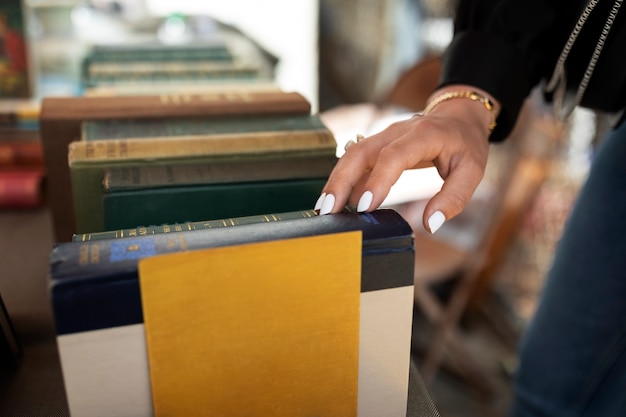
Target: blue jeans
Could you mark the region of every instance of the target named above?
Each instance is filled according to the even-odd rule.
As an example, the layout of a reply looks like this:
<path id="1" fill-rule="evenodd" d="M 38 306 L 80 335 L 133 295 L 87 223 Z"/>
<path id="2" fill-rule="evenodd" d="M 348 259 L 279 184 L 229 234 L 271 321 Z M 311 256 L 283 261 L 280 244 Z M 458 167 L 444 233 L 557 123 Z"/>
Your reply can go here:
<path id="1" fill-rule="evenodd" d="M 515 381 L 515 396 L 510 416 L 517 417 L 621 417 L 626 416 L 626 122 L 617 129 L 610 132 L 600 145 L 591 168 L 590 176 L 582 188 L 560 241 L 535 314 L 523 338 L 520 348 L 520 364 Z"/>

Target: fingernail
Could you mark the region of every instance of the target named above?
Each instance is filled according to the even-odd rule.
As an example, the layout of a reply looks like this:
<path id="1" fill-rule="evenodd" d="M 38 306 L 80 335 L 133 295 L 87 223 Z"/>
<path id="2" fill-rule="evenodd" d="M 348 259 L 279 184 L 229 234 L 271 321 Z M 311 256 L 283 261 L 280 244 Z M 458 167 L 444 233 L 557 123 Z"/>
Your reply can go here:
<path id="1" fill-rule="evenodd" d="M 315 204 L 314 209 L 315 211 L 320 210 L 322 203 L 326 194 L 324 193 L 323 192 L 317 200 Z"/>
<path id="2" fill-rule="evenodd" d="M 428 219 L 428 225 L 431 233 L 433 234 L 442 226 L 446 219 L 445 218 L 444 214 L 440 211 L 435 211 Z"/>
<path id="3" fill-rule="evenodd" d="M 335 198 L 333 194 L 328 194 L 324 197 L 320 210 L 320 215 L 324 215 L 330 213 L 332 210 L 334 206 L 335 200 Z"/>
<path id="4" fill-rule="evenodd" d="M 357 212 L 363 212 L 367 211 L 370 207 L 371 203 L 372 203 L 373 195 L 371 191 L 368 191 L 364 192 L 359 201 L 357 207 Z"/>

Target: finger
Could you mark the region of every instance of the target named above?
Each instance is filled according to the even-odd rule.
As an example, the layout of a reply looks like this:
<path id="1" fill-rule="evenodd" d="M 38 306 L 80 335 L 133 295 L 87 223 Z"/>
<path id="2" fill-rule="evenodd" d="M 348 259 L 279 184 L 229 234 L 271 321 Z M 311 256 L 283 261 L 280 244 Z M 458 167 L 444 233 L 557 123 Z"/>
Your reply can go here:
<path id="1" fill-rule="evenodd" d="M 367 162 L 374 160 L 374 156 L 369 156 L 369 153 L 375 153 L 376 149 L 363 149 L 361 143 L 357 143 L 348 148 L 342 157 L 338 160 L 323 189 L 322 195 L 316 204 L 316 208 L 323 214 L 338 212 L 350 201 L 354 201 L 353 190 L 356 185 L 363 182 L 362 178 L 368 175 L 372 162 Z"/>
<path id="2" fill-rule="evenodd" d="M 449 220 L 459 214 L 465 207 L 481 181 L 484 173 L 484 168 L 480 164 L 469 161 L 463 161 L 450 171 L 440 191 L 432 197 L 425 207 L 423 218 L 423 223 L 426 230 L 434 234 L 444 222 Z"/>
<path id="3" fill-rule="evenodd" d="M 409 133 L 407 133 L 381 149 L 374 166 L 370 173 L 369 177 L 363 186 L 363 193 L 358 205 L 357 211 L 372 211 L 381 205 L 392 187 L 400 177 L 402 172 L 426 161 L 432 161 L 440 150 L 441 147 L 434 138 L 429 138 L 425 136 L 420 139 Z"/>
<path id="4" fill-rule="evenodd" d="M 397 127 L 392 125 L 385 130 L 366 138 L 357 134 L 357 142 L 352 142 L 351 146 L 345 148 L 345 152 L 339 160 L 331 173 L 323 190 L 322 195 L 315 205 L 320 210 L 320 214 L 325 214 L 341 211 L 347 203 L 356 204 L 363 191 L 363 185 L 369 177 L 371 168 L 375 165 L 378 153 L 387 143 L 394 140 L 397 135 L 394 131 Z"/>

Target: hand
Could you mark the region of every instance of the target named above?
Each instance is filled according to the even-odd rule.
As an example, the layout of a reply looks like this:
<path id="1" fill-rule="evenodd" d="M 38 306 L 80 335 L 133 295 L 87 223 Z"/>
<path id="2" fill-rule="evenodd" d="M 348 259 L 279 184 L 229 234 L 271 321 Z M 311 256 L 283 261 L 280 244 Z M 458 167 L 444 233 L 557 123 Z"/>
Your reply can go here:
<path id="1" fill-rule="evenodd" d="M 481 103 L 463 98 L 458 98 L 439 103 L 427 116 L 417 115 L 407 120 L 394 123 L 381 132 L 358 142 L 347 149 L 331 174 L 316 205 L 321 215 L 341 211 L 346 204 L 357 204 L 357 212 L 373 211 L 384 201 L 391 187 L 398 179 L 404 170 L 414 168 L 425 162 L 433 162 L 444 182 L 442 188 L 425 206 L 423 221 L 424 227 L 433 233 L 446 221 L 459 214 L 465 206 L 483 177 L 488 155 L 488 142 L 490 115 Z M 458 89 L 462 87 L 449 86 L 447 90 Z M 434 96 L 446 91 L 441 89 Z"/>

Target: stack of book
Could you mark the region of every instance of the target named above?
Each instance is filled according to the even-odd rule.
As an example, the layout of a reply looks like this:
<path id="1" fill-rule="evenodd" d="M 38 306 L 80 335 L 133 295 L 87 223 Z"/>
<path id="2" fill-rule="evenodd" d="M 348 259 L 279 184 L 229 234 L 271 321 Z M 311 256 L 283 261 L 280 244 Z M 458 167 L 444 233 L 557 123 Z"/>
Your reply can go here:
<path id="1" fill-rule="evenodd" d="M 87 120 L 82 123 L 80 139 L 69 143 L 68 156 L 77 232 L 93 232 L 180 222 L 197 221 L 308 209 L 319 195 L 326 180 L 336 162 L 336 142 L 332 133 L 321 121 L 319 117 L 296 107 L 276 113 L 259 115 L 234 113 L 224 117 L 172 117 L 161 119 L 123 119 Z"/>
<path id="2" fill-rule="evenodd" d="M 226 89 L 194 94 L 88 96 L 44 99 L 41 122 L 52 212 L 58 241 L 50 256 L 50 292 L 68 404 L 72 415 L 186 415 L 202 409 L 216 415 L 310 415 L 407 416 L 412 318 L 414 249 L 412 228 L 392 209 L 363 214 L 348 212 L 320 217 L 311 209 L 336 162 L 337 142 L 303 95 L 272 89 Z"/>
<path id="3" fill-rule="evenodd" d="M 205 40 L 195 41 L 180 45 L 169 45 L 154 41 L 148 42 L 107 45 L 95 45 L 82 61 L 82 84 L 86 95 L 102 94 L 104 92 L 117 94 L 144 89 L 154 90 L 170 87 L 193 86 L 202 88 L 206 86 L 229 84 L 255 84 L 259 82 L 270 82 L 273 78 L 273 67 L 259 55 L 252 53 L 247 49 L 233 47 L 233 42 L 228 36 L 216 36 Z"/>
<path id="4" fill-rule="evenodd" d="M 5 103 L 0 110 L 0 209 L 12 209 L 35 208 L 40 207 L 44 201 L 43 183 L 45 175 L 43 152 L 38 129 L 39 106 L 32 103 L 16 102 L 12 103 Z"/>

